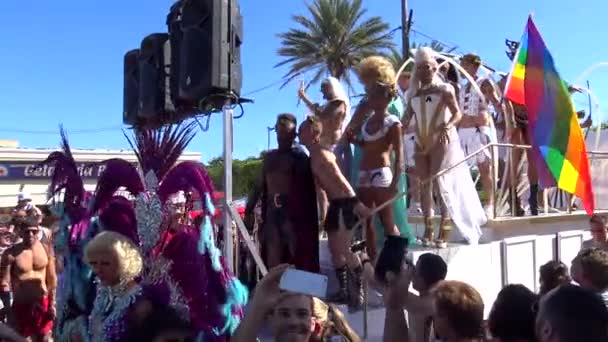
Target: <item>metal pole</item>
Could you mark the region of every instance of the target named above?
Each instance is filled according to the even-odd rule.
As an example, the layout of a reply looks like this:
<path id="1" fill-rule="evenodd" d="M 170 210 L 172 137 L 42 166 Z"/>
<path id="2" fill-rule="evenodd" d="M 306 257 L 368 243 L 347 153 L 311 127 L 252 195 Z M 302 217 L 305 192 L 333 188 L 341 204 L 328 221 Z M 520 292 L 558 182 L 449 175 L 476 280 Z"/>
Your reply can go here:
<path id="1" fill-rule="evenodd" d="M 273 127 L 267 127 L 267 149 L 269 152 L 271 145 L 270 133 L 276 129 Z"/>
<path id="2" fill-rule="evenodd" d="M 232 195 L 233 187 L 232 180 L 233 126 L 233 112 L 231 99 L 227 99 L 224 104 L 223 109 L 223 144 L 224 148 L 223 153 L 224 173 L 223 177 L 224 185 L 224 199 L 223 222 L 224 230 L 223 234 L 224 242 L 224 256 L 228 264 L 230 271 L 234 272 L 233 257 L 233 241 L 232 220 L 231 213 L 229 209 L 232 205 Z"/>
<path id="3" fill-rule="evenodd" d="M 401 0 L 401 19 L 402 41 L 402 57 L 404 61 L 408 59 L 409 55 L 409 45 L 410 47 L 409 38 L 409 24 L 408 11 L 408 7 L 407 0 Z"/>

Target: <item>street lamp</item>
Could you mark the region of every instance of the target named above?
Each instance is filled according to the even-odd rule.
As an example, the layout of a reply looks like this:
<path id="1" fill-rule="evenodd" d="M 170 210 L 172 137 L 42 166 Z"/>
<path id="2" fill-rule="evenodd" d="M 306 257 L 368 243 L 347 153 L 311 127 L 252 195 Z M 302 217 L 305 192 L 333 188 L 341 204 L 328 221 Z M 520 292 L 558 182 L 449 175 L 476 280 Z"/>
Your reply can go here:
<path id="1" fill-rule="evenodd" d="M 275 127 L 267 127 L 267 150 L 270 150 L 270 133 L 273 131 L 275 131 Z"/>

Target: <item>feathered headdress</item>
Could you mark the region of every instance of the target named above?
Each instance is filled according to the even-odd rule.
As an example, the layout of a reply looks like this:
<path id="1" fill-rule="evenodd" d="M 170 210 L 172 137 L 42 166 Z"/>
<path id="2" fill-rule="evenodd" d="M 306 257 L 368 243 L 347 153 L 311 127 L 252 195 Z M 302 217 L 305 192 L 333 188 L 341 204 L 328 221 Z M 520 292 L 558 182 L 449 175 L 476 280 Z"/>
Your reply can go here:
<path id="1" fill-rule="evenodd" d="M 72 326 L 74 322 L 83 322 L 88 315 L 94 298 L 95 290 L 91 269 L 83 262 L 82 253 L 90 220 L 87 209 L 91 194 L 86 192 L 70 147 L 65 130 L 61 126 L 61 151 L 52 152 L 39 166 L 49 166 L 53 168 L 51 182 L 48 191 L 48 199 L 54 198 L 62 194 L 63 203 L 54 203 L 53 210 L 61 219 L 58 233 L 54 239 L 56 253 L 63 256 L 64 264 L 64 270 L 60 286 L 57 306 L 58 310 L 58 316 L 56 322 L 59 337 L 66 327 Z M 83 319 L 76 319 L 79 315 Z"/>
<path id="2" fill-rule="evenodd" d="M 78 223 L 84 221 L 88 222 L 86 201 L 90 198 L 85 191 L 83 182 L 79 174 L 77 166 L 71 151 L 65 130 L 60 126 L 61 142 L 61 151 L 57 151 L 50 154 L 39 166 L 50 166 L 54 168 L 47 196 L 50 200 L 63 192 L 63 205 L 58 214 L 65 217 L 64 226 L 71 225 L 77 225 L 72 229 L 70 239 L 71 243 L 75 243 L 84 233 L 88 224 L 78 225 Z"/>
<path id="3" fill-rule="evenodd" d="M 128 224 L 117 223 L 112 226 L 130 227 L 131 231 L 120 232 L 138 242 L 146 265 L 142 282 L 149 285 L 167 284 L 170 289 L 171 304 L 184 310 L 194 327 L 209 337 L 231 334 L 242 317 L 242 309 L 247 299 L 247 291 L 227 270 L 215 245 L 210 217 L 206 218 L 200 228 L 186 226 L 170 238 L 164 239 L 169 235 L 168 224 L 170 209 L 170 199 L 175 193 L 196 191 L 203 202 L 203 207 L 207 213 L 213 213 L 211 198 L 213 186 L 209 177 L 202 164 L 194 162 L 183 162 L 176 165 L 178 159 L 194 136 L 194 125 L 139 130 L 135 131 L 133 140 L 128 139 L 139 161 L 140 171 L 128 162 L 115 159 L 105 162 L 106 169 L 99 180 L 91 208 L 92 213 L 102 209 L 102 216 L 121 217 L 120 221 Z M 130 210 L 125 203 L 118 205 L 118 200 L 112 205 L 114 194 L 119 188 L 126 188 L 135 198 L 134 215 L 127 214 Z M 132 217 L 136 217 L 136 224 L 132 224 Z M 109 217 L 103 225 L 108 225 Z M 119 216 L 118 207 L 122 210 Z"/>

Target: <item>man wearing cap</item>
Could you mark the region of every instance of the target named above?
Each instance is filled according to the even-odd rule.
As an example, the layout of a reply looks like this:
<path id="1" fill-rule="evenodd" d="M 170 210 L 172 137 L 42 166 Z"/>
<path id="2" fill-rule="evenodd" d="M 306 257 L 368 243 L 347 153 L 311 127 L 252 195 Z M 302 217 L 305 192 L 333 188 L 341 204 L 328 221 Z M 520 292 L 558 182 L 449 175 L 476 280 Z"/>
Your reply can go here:
<path id="1" fill-rule="evenodd" d="M 458 126 L 458 133 L 463 150 L 467 156 L 493 141 L 495 142 L 496 136 L 492 117 L 489 112 L 489 105 L 492 104 L 499 116 L 503 116 L 502 104 L 491 80 L 487 78 L 478 77 L 478 72 L 481 62 L 480 57 L 474 54 L 467 54 L 461 57 L 461 67 L 475 80 L 477 87 L 482 90 L 479 94 L 469 80 L 459 93 L 459 106 L 462 112 L 463 116 Z M 483 189 L 488 196 L 485 209 L 487 217 L 493 217 L 494 205 L 491 150 L 487 149 L 468 160 L 470 165 L 477 165 Z"/>

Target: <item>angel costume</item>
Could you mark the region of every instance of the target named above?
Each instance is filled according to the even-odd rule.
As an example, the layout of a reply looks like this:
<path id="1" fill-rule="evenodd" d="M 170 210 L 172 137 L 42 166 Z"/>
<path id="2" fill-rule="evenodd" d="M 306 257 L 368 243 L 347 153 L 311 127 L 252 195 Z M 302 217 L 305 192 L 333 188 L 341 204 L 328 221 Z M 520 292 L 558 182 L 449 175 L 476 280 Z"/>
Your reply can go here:
<path id="1" fill-rule="evenodd" d="M 449 84 L 444 82 L 436 75 L 431 83 L 422 88 L 414 70 L 408 97 L 408 106 L 411 108 L 416 129 L 416 141 L 415 164 L 420 175 L 432 176 L 455 165 L 463 160 L 464 156 L 455 127 L 451 127 L 448 132 L 449 142 L 445 144 L 439 143 L 439 137 L 443 126 L 448 123 L 452 115 L 443 98 L 445 92 L 454 93 L 454 88 Z M 431 218 L 431 210 L 433 203 L 433 193 L 437 194 L 440 204 L 442 220 L 439 237 L 434 243 L 439 247 L 445 248 L 450 237 L 451 228 L 447 221 L 449 217 L 466 241 L 470 244 L 477 244 L 482 234 L 481 227 L 487 220 L 478 196 L 470 173 L 466 163 L 462 163 L 428 184 L 422 179 L 421 203 L 425 222 L 425 234 L 423 242 L 426 246 L 430 246 L 433 241 L 433 230 Z M 431 49 L 422 48 L 417 50 L 415 57 L 415 64 L 427 63 L 435 60 L 435 54 Z"/>
<path id="2" fill-rule="evenodd" d="M 214 241 L 211 216 L 214 212 L 210 196 L 214 190 L 211 181 L 202 164 L 194 162 L 183 162 L 176 165 L 177 160 L 194 135 L 194 126 L 189 125 L 184 127 L 136 131 L 134 147 L 143 176 L 131 163 L 121 159 L 111 159 L 104 162 L 105 169 L 99 180 L 94 196 L 88 204 L 87 216 L 94 217 L 89 227 L 72 226 L 69 234 L 77 240 L 85 241 L 101 230 L 113 230 L 127 237 L 139 247 L 144 263 L 144 269 L 136 287 L 126 288 L 123 283 L 112 288 L 98 286 L 93 307 L 84 305 L 83 312 L 89 312 L 86 334 L 79 334 L 86 341 L 123 341 L 132 327 L 129 319 L 134 304 L 144 298 L 154 305 L 170 305 L 179 311 L 197 334 L 197 338 L 212 341 L 225 341 L 232 333 L 240 321 L 247 298 L 247 290 L 229 272 Z M 202 205 L 207 215 L 199 228 L 186 223 L 178 232 L 171 232 L 168 228 L 167 220 L 172 214 L 173 207 L 168 203 L 176 193 L 196 191 L 203 201 Z M 135 205 L 125 198 L 114 194 L 123 187 L 135 198 Z M 70 334 L 83 330 L 82 326 L 61 332 L 68 342 Z M 61 178 L 64 171 L 60 168 L 55 170 L 54 178 Z M 65 197 L 66 204 L 80 201 Z M 77 264 L 75 268 L 85 271 L 86 267 Z"/>

